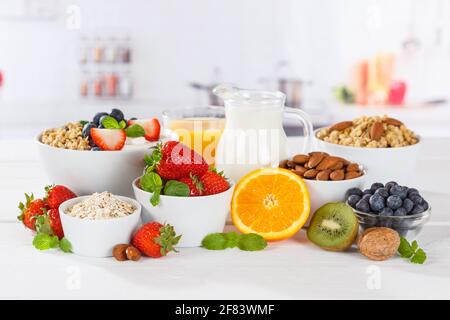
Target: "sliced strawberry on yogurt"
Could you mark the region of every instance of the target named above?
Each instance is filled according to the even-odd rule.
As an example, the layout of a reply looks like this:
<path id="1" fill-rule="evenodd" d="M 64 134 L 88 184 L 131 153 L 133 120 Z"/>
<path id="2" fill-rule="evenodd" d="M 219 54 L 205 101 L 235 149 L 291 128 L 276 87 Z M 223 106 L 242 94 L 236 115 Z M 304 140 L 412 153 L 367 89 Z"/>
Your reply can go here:
<path id="1" fill-rule="evenodd" d="M 148 141 L 158 141 L 160 136 L 160 131 L 161 127 L 159 122 L 157 118 L 153 118 L 151 119 L 141 119 L 129 120 L 128 123 L 129 126 L 135 124 L 139 125 L 144 128 L 145 134 L 145 139 Z"/>
<path id="2" fill-rule="evenodd" d="M 90 132 L 91 137 L 95 144 L 103 150 L 109 150 L 107 151 L 117 150 L 121 150 L 125 143 L 126 139 L 126 135 L 125 130 L 121 129 L 108 129 L 92 128 Z"/>

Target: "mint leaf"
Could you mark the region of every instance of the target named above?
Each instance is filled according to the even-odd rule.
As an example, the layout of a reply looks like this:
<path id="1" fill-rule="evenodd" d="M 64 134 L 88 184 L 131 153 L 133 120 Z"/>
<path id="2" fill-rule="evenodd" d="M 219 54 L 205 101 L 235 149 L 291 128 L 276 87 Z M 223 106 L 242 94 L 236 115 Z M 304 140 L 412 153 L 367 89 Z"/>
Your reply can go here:
<path id="1" fill-rule="evenodd" d="M 202 247 L 209 250 L 223 250 L 227 248 L 227 239 L 224 233 L 213 233 L 208 235 L 202 240 Z"/>
<path id="2" fill-rule="evenodd" d="M 90 122 L 85 120 L 80 120 L 79 123 L 83 126 L 87 124 L 88 123 Z"/>
<path id="3" fill-rule="evenodd" d="M 71 253 L 72 251 L 72 246 L 69 240 L 65 237 L 60 240 L 59 247 L 63 252 L 67 253 Z"/>
<path id="4" fill-rule="evenodd" d="M 47 250 L 49 249 L 58 247 L 59 243 L 58 237 L 56 236 L 52 236 L 48 234 L 44 233 L 39 233 L 34 237 L 33 241 L 33 245 L 36 249 L 43 250 Z"/>
<path id="5" fill-rule="evenodd" d="M 154 172 L 144 174 L 141 178 L 141 188 L 145 191 L 149 192 L 153 192 L 157 190 L 161 190 L 162 186 L 162 180 L 160 176 L 156 173 Z"/>
<path id="6" fill-rule="evenodd" d="M 122 129 L 125 129 L 127 125 L 127 122 L 125 120 L 121 120 L 119 123 L 119 127 Z"/>
<path id="7" fill-rule="evenodd" d="M 159 204 L 160 200 L 160 188 L 159 190 L 155 190 L 152 195 L 150 199 L 150 203 L 154 206 L 157 206 Z"/>
<path id="8" fill-rule="evenodd" d="M 225 234 L 225 235 L 227 242 L 227 247 L 229 248 L 233 248 L 237 246 L 240 240 L 241 235 L 234 231 L 232 231 Z"/>
<path id="9" fill-rule="evenodd" d="M 189 196 L 190 192 L 189 186 L 187 184 L 174 180 L 168 180 L 164 188 L 164 195 L 175 196 L 185 197 Z"/>
<path id="10" fill-rule="evenodd" d="M 145 135 L 145 131 L 143 127 L 137 124 L 134 124 L 125 129 L 126 136 L 129 137 L 135 138 L 136 137 L 142 137 Z"/>
<path id="11" fill-rule="evenodd" d="M 250 234 L 241 235 L 238 244 L 239 249 L 247 251 L 256 251 L 263 250 L 267 245 L 267 243 L 265 239 L 261 236 L 257 234 L 253 233 L 248 233 Z"/>
<path id="12" fill-rule="evenodd" d="M 411 259 L 410 261 L 413 263 L 418 264 L 422 264 L 426 261 L 427 257 L 426 253 L 422 250 L 424 249 L 419 248 Z"/>
<path id="13" fill-rule="evenodd" d="M 416 240 L 415 240 L 411 243 L 411 247 L 414 252 L 418 249 L 418 244 Z"/>
<path id="14" fill-rule="evenodd" d="M 399 249 L 398 247 L 398 252 L 401 256 L 405 258 L 409 258 L 413 256 L 414 252 L 413 248 L 412 247 L 409 243 L 408 240 L 403 237 L 401 237 L 400 242 Z"/>
<path id="15" fill-rule="evenodd" d="M 109 129 L 120 129 L 120 125 L 119 124 L 115 118 L 110 116 L 106 116 L 102 121 L 102 124 L 104 128 Z"/>

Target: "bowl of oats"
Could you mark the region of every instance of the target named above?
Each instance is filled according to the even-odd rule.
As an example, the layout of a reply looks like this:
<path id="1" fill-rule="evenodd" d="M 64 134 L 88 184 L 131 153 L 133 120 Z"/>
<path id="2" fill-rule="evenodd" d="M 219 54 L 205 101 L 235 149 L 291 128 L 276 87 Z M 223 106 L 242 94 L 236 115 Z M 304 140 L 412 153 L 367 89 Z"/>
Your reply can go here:
<path id="1" fill-rule="evenodd" d="M 114 246 L 120 243 L 129 243 L 140 222 L 141 206 L 136 200 L 126 197 L 114 195 L 107 191 L 99 193 L 95 193 L 91 195 L 74 198 L 66 201 L 60 205 L 59 210 L 61 221 L 65 236 L 72 243 L 72 251 L 76 254 L 83 256 L 96 257 L 107 257 L 112 256 L 112 250 Z"/>
<path id="2" fill-rule="evenodd" d="M 420 137 L 398 120 L 387 116 L 364 116 L 350 121 L 345 121 L 337 123 L 331 126 L 322 128 L 315 130 L 313 139 L 315 144 L 321 151 L 342 157 L 351 159 L 356 162 L 362 165 L 368 170 L 367 175 L 367 181 L 375 180 L 385 182 L 396 180 L 403 184 L 407 184 L 411 182 L 422 143 Z"/>
<path id="3" fill-rule="evenodd" d="M 62 127 L 47 129 L 35 137 L 39 155 L 45 172 L 50 182 L 70 186 L 75 193 L 81 195 L 86 195 L 107 190 L 113 193 L 128 196 L 134 195 L 130 184 L 137 176 L 141 175 L 145 165 L 143 160 L 146 153 L 150 153 L 150 147 L 156 145 L 158 142 L 146 142 L 144 138 L 127 139 L 122 149 L 117 151 L 95 151 L 91 146 L 88 139 L 82 136 L 83 125 L 77 122 L 71 122 Z M 139 139 L 145 141 L 141 143 L 137 143 Z"/>

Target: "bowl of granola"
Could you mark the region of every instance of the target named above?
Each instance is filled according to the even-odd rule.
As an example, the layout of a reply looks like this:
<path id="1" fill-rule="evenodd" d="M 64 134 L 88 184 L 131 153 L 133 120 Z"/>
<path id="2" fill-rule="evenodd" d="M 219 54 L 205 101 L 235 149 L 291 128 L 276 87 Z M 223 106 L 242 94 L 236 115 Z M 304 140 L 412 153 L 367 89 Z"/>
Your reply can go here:
<path id="1" fill-rule="evenodd" d="M 122 243 L 129 243 L 140 222 L 141 206 L 136 200 L 127 197 L 117 196 L 107 191 L 99 193 L 95 193 L 91 195 L 74 198 L 66 201 L 60 205 L 59 210 L 61 221 L 65 236 L 72 243 L 72 250 L 75 254 L 92 257 L 107 257 L 112 256 L 112 250 L 115 245 Z"/>
<path id="2" fill-rule="evenodd" d="M 149 148 L 157 144 L 160 137 L 158 131 L 158 139 L 149 142 L 145 137 L 129 137 L 125 129 L 117 129 L 97 128 L 91 123 L 71 122 L 61 127 L 47 129 L 35 137 L 39 155 L 45 171 L 51 182 L 66 185 L 70 185 L 77 194 L 86 195 L 107 190 L 117 194 L 132 196 L 133 192 L 130 185 L 134 178 L 142 174 L 145 165 L 143 159 L 145 154 L 149 153 Z M 91 138 L 92 134 L 95 129 L 97 145 Z M 103 149 L 98 146 L 102 142 Z M 115 147 L 121 142 L 120 148 Z M 86 128 L 90 130 L 87 135 Z"/>
<path id="3" fill-rule="evenodd" d="M 364 116 L 350 121 L 346 121 L 340 122 L 328 127 L 320 128 L 315 130 L 313 139 L 317 147 L 322 151 L 342 157 L 351 159 L 367 168 L 368 172 L 367 181 L 375 180 L 386 182 L 393 180 L 398 181 L 403 184 L 409 183 L 416 166 L 418 157 L 422 143 L 420 137 L 404 125 L 401 121 L 385 116 L 376 116 L 372 117 Z"/>

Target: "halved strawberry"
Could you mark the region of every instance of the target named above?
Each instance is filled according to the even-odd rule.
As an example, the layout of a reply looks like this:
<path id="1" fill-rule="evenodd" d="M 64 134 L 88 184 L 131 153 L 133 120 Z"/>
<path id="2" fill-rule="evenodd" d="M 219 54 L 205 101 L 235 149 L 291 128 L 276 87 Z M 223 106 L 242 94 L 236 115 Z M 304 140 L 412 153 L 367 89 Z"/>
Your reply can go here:
<path id="1" fill-rule="evenodd" d="M 129 120 L 128 123 L 129 126 L 135 124 L 139 125 L 143 127 L 145 131 L 145 139 L 149 141 L 158 141 L 160 136 L 160 131 L 161 127 L 159 122 L 157 118 L 153 118 L 151 119 L 143 119 Z"/>
<path id="2" fill-rule="evenodd" d="M 126 139 L 126 135 L 125 130 L 121 129 L 107 129 L 91 128 L 91 137 L 95 144 L 103 150 L 121 150 L 125 143 Z"/>

